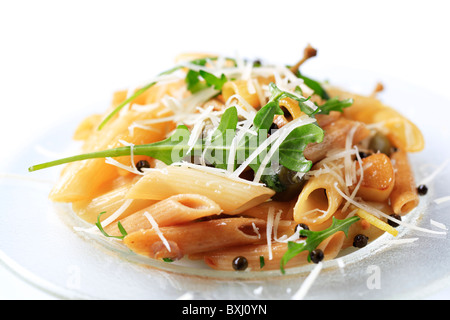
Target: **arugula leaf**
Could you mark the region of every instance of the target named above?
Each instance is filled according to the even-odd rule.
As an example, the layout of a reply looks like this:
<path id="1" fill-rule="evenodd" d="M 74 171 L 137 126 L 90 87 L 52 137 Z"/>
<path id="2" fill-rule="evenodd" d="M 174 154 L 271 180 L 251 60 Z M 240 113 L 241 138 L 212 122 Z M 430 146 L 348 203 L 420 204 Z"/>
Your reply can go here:
<path id="1" fill-rule="evenodd" d="M 317 113 L 322 114 L 329 114 L 331 110 L 332 111 L 336 111 L 343 112 L 343 109 L 348 107 L 352 105 L 353 103 L 353 99 L 351 98 L 343 100 L 339 100 L 338 98 L 333 98 L 328 100 L 323 104 L 319 106 L 320 111 Z"/>
<path id="2" fill-rule="evenodd" d="M 112 236 L 106 233 L 106 232 L 103 228 L 100 221 L 100 216 L 105 213 L 107 212 L 105 211 L 99 214 L 97 218 L 97 222 L 95 224 L 104 236 L 113 238 L 122 239 L 127 236 L 127 233 L 124 228 L 120 221 L 118 221 L 118 226 L 120 233 L 121 231 L 122 236 Z"/>
<path id="3" fill-rule="evenodd" d="M 200 70 L 199 73 L 200 75 L 205 81 L 208 86 L 212 86 L 217 90 L 222 90 L 223 85 L 228 81 L 227 77 L 222 73 L 221 77 L 219 78 L 214 75 L 203 70 Z"/>
<path id="4" fill-rule="evenodd" d="M 315 110 L 311 107 L 305 103 L 310 98 L 300 98 L 295 95 L 285 91 L 280 90 L 274 83 L 270 83 L 269 85 L 269 89 L 271 93 L 271 97 L 269 101 L 269 102 L 274 101 L 276 101 L 279 105 L 279 101 L 284 98 L 290 98 L 294 100 L 299 104 L 300 110 L 309 116 L 312 116 L 319 111 Z M 297 92 L 297 93 L 302 90 L 299 88 L 294 91 Z"/>
<path id="5" fill-rule="evenodd" d="M 223 86 L 228 80 L 224 74 L 219 78 L 214 75 L 203 70 L 196 71 L 192 70 L 188 70 L 185 80 L 188 89 L 191 93 L 195 93 L 204 89 L 208 87 L 213 87 L 217 90 L 221 90 Z M 202 82 L 200 81 L 200 77 L 206 81 Z"/>
<path id="6" fill-rule="evenodd" d="M 296 74 L 296 76 L 302 79 L 303 79 L 304 82 L 306 86 L 307 86 L 313 90 L 315 94 L 319 95 L 322 99 L 326 100 L 330 99 L 329 95 L 321 85 L 319 82 L 303 75 L 302 75 L 299 70 Z"/>
<path id="7" fill-rule="evenodd" d="M 199 72 L 193 70 L 189 70 L 186 75 L 185 81 L 187 86 L 187 88 L 191 93 L 195 93 L 200 91 L 208 87 L 206 83 L 202 82 L 200 82 L 199 76 Z"/>
<path id="8" fill-rule="evenodd" d="M 310 170 L 312 163 L 304 157 L 303 152 L 307 145 L 314 142 L 319 143 L 323 140 L 324 133 L 322 129 L 314 124 L 304 125 L 293 130 L 280 145 L 278 154 L 280 164 L 292 170 L 299 172 L 306 172 Z M 270 83 L 269 88 L 271 95 L 268 103 L 258 111 L 254 118 L 254 128 L 257 133 L 262 130 L 268 131 L 272 125 L 275 115 L 282 115 L 283 111 L 279 104 L 281 99 L 288 97 L 296 101 L 303 112 L 311 116 L 318 112 L 305 103 L 308 99 L 298 97 L 288 92 L 280 90 L 274 83 Z M 271 160 L 267 165 L 268 172 L 262 176 L 262 181 L 269 187 L 278 192 L 283 191 L 284 187 L 276 176 L 275 172 L 269 168 L 271 165 Z M 259 168 L 260 164 L 259 160 L 260 156 L 255 164 L 249 166 L 256 172 Z M 264 136 L 258 133 L 260 139 Z M 249 140 L 256 138 L 253 135 Z M 268 147 L 266 151 L 267 152 L 271 149 Z"/>
<path id="9" fill-rule="evenodd" d="M 318 143 L 322 142 L 324 135 L 323 130 L 315 124 L 309 124 L 297 128 L 292 131 L 281 144 L 279 148 L 279 156 L 280 164 L 289 169 L 298 172 L 305 172 L 309 171 L 312 165 L 312 162 L 304 157 L 303 152 L 307 145 L 311 143 Z"/>
<path id="10" fill-rule="evenodd" d="M 111 118 L 121 110 L 121 109 L 143 93 L 156 84 L 156 82 L 152 82 L 138 90 L 132 95 L 120 104 L 109 114 L 105 118 L 100 124 L 97 130 L 101 130 Z"/>
<path id="11" fill-rule="evenodd" d="M 318 245 L 327 238 L 332 235 L 339 231 L 343 231 L 346 236 L 348 235 L 348 230 L 351 225 L 361 219 L 357 216 L 353 216 L 346 219 L 339 220 L 334 217 L 332 219 L 332 223 L 330 227 L 322 231 L 300 230 L 300 235 L 307 237 L 305 241 L 300 243 L 289 241 L 288 244 L 288 248 L 286 252 L 283 256 L 280 262 L 280 269 L 283 274 L 285 273 L 284 267 L 288 261 L 300 253 L 306 250 L 310 253 L 317 248 Z M 308 254 L 308 261 L 311 262 L 310 257 Z"/>
<path id="12" fill-rule="evenodd" d="M 135 145 L 133 148 L 133 155 L 144 155 L 152 157 L 162 161 L 168 165 L 174 162 L 183 159 L 189 149 L 188 140 L 189 140 L 190 132 L 188 128 L 184 125 L 179 125 L 172 136 L 164 140 L 150 144 L 140 145 Z M 129 146 L 121 147 L 88 153 L 78 155 L 64 158 L 32 166 L 28 168 L 30 172 L 68 163 L 83 160 L 99 158 L 126 156 L 131 156 L 131 150 Z"/>
<path id="13" fill-rule="evenodd" d="M 226 109 L 221 118 L 221 120 L 218 126 L 211 136 L 211 140 L 209 144 L 205 146 L 205 149 L 211 150 L 211 152 L 205 152 L 205 160 L 217 168 L 227 169 L 227 162 L 230 146 L 236 131 L 238 120 L 238 115 L 236 107 L 231 107 Z"/>

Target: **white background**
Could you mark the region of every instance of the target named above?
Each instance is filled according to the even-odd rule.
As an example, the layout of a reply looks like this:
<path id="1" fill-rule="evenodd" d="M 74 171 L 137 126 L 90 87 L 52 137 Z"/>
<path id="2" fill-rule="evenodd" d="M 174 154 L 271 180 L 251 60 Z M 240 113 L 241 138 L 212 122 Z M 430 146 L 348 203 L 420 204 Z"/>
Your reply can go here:
<path id="1" fill-rule="evenodd" d="M 220 53 L 292 64 L 299 59 L 306 44 L 310 43 L 319 50 L 319 56 L 309 63 L 313 65 L 347 67 L 394 77 L 450 99 L 449 81 L 450 63 L 448 1 L 381 1 L 307 1 L 267 0 L 253 1 L 243 0 L 211 1 L 8 1 L 0 0 L 0 131 L 2 150 L 0 161 L 5 162 L 32 137 L 48 129 L 59 119 L 65 119 L 76 111 L 109 99 L 113 91 L 141 83 L 171 66 L 174 58 L 178 53 L 188 51 Z M 29 286 L 0 267 L 0 299 L 24 299 L 51 298 Z M 445 292 L 435 297 L 449 299 Z"/>

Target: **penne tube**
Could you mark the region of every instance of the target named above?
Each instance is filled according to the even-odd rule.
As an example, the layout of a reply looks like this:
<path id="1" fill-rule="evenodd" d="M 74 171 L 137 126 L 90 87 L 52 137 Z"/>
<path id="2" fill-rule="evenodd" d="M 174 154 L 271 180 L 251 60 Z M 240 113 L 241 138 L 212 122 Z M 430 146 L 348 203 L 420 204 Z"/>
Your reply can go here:
<path id="1" fill-rule="evenodd" d="M 326 89 L 329 94 L 343 98 L 354 98 L 354 103 L 349 107 L 344 109 L 344 116 L 355 121 L 360 121 L 368 124 L 381 123 L 388 131 L 388 137 L 395 146 L 408 152 L 417 152 L 424 149 L 424 138 L 419 128 L 412 122 L 397 111 L 388 106 L 384 105 L 381 101 L 372 96 L 364 96 L 346 92 L 335 87 L 331 87 Z"/>
<path id="2" fill-rule="evenodd" d="M 334 149 L 345 148 L 347 134 L 356 126 L 352 142 L 353 145 L 357 144 L 361 141 L 370 136 L 370 130 L 362 123 L 343 118 L 333 121 L 323 128 L 325 132 L 323 141 L 320 143 L 309 144 L 304 151 L 304 154 L 306 158 L 314 163 L 323 159 L 329 150 Z"/>
<path id="3" fill-rule="evenodd" d="M 258 108 L 261 106 L 259 98 L 256 91 L 253 87 L 254 85 L 250 81 L 244 80 L 237 80 L 233 81 L 229 81 L 224 84 L 222 88 L 222 94 L 225 101 L 226 101 L 230 98 L 235 95 L 239 95 L 248 103 L 254 108 Z"/>
<path id="4" fill-rule="evenodd" d="M 141 229 L 149 229 L 153 227 L 144 213 L 149 213 L 160 227 L 169 226 L 190 222 L 197 219 L 209 216 L 221 214 L 221 209 L 218 204 L 206 197 L 196 194 L 179 194 L 157 202 L 146 208 L 140 210 L 120 220 L 121 224 L 128 234 Z M 109 234 L 115 236 L 121 236 L 117 224 L 112 224 L 104 229 Z"/>
<path id="5" fill-rule="evenodd" d="M 55 202 L 72 202 L 91 199 L 96 197 L 103 193 L 105 190 L 103 186 L 119 176 L 117 168 L 110 165 L 106 164 L 104 159 L 93 159 L 70 163 L 63 169 L 57 182 L 53 187 L 49 195 L 49 199 Z"/>
<path id="6" fill-rule="evenodd" d="M 260 219 L 267 220 L 268 214 L 271 209 L 276 213 L 280 212 L 280 220 L 293 220 L 293 208 L 295 204 L 295 199 L 294 201 L 284 202 L 275 201 L 271 201 L 265 202 L 253 207 L 246 210 L 241 213 L 242 216 L 251 217 Z"/>
<path id="7" fill-rule="evenodd" d="M 77 127 L 73 136 L 73 139 L 82 141 L 83 140 L 87 140 L 90 135 L 93 134 L 94 131 L 100 123 L 102 119 L 102 115 L 100 114 L 94 114 L 85 118 Z"/>
<path id="8" fill-rule="evenodd" d="M 263 98 L 258 93 L 256 86 L 268 85 L 269 83 L 274 81 L 274 77 L 257 77 L 254 81 L 250 80 L 240 80 L 228 81 L 223 85 L 222 90 L 222 96 L 224 101 L 228 101 L 231 97 L 235 95 L 239 96 L 255 109 L 259 109 L 262 103 L 261 99 Z"/>
<path id="9" fill-rule="evenodd" d="M 410 165 L 407 153 L 401 150 L 391 154 L 391 158 L 395 172 L 395 183 L 390 196 L 391 206 L 395 214 L 405 215 L 418 205 L 419 200 L 413 172 Z"/>
<path id="10" fill-rule="evenodd" d="M 116 166 L 106 163 L 104 159 L 90 159 L 81 161 L 70 163 L 63 169 L 60 177 L 50 193 L 50 200 L 57 202 L 70 202 L 91 199 L 102 193 L 102 187 L 121 175 Z M 122 116 L 116 118 L 104 128 L 100 131 L 95 129 L 95 134 L 89 137 L 86 141 L 83 147 L 84 151 L 89 152 L 117 147 L 122 145 L 120 141 L 125 141 L 132 144 L 142 144 L 154 142 L 161 140 L 166 133 L 164 129 L 166 124 L 163 123 L 157 124 L 162 131 L 154 132 L 149 136 L 148 131 L 140 129 L 130 132 L 129 127 L 133 121 L 151 116 L 151 114 L 144 112 L 127 112 Z M 118 157 L 116 160 L 126 165 L 130 165 L 131 156 Z"/>
<path id="11" fill-rule="evenodd" d="M 237 246 L 255 243 L 262 243 L 265 239 L 265 233 L 255 233 L 255 227 L 261 230 L 265 230 L 266 226 L 266 222 L 260 219 L 242 218 L 235 217 L 198 222 L 193 222 L 175 226 L 162 227 L 157 230 L 155 228 L 136 231 L 127 235 L 123 240 L 125 245 L 135 253 L 153 258 L 165 258 L 178 259 L 186 255 L 210 251 L 232 246 Z"/>
<path id="12" fill-rule="evenodd" d="M 100 216 L 100 220 L 102 221 L 110 216 L 125 205 L 126 199 L 126 195 L 136 179 L 132 179 L 121 177 L 122 180 L 126 179 L 130 180 L 121 186 L 117 186 L 93 199 L 78 201 L 72 203 L 72 208 L 77 215 L 84 220 L 90 223 L 96 223 L 100 213 L 106 212 Z M 156 202 L 155 200 L 137 199 L 132 201 L 130 205 L 122 211 L 121 218 L 126 217 L 134 212 L 147 207 Z"/>
<path id="13" fill-rule="evenodd" d="M 217 203 L 226 214 L 237 214 L 266 201 L 274 195 L 274 191 L 266 187 L 248 184 L 219 175 L 191 168 L 173 166 L 169 166 L 159 170 L 149 171 L 132 187 L 127 195 L 127 198 L 138 199 L 143 199 L 162 200 L 177 194 L 193 193 L 205 196 Z"/>
<path id="14" fill-rule="evenodd" d="M 304 223 L 310 226 L 320 224 L 329 219 L 334 214 L 341 204 L 343 199 L 339 193 L 335 190 L 335 183 L 342 187 L 343 183 L 343 179 L 339 176 L 342 173 L 334 173 L 330 172 L 311 177 L 305 185 L 298 198 L 293 211 L 294 220 L 299 223 Z"/>
<path id="15" fill-rule="evenodd" d="M 91 200 L 84 200 L 73 202 L 72 207 L 73 211 L 82 219 L 90 223 L 96 223 L 100 213 L 105 212 L 99 217 L 101 222 L 119 210 L 123 208 L 123 212 L 119 217 L 124 218 L 137 211 L 147 207 L 156 202 L 155 200 L 139 199 L 133 200 L 126 208 L 122 207 L 125 206 L 127 200 L 125 197 L 129 187 L 121 187 L 101 195 Z"/>
<path id="16" fill-rule="evenodd" d="M 204 258 L 205 263 L 210 267 L 217 270 L 234 270 L 232 264 L 233 260 L 238 256 L 242 256 L 246 258 L 248 262 L 248 268 L 252 271 L 276 270 L 280 268 L 280 262 L 287 249 L 287 243 L 274 242 L 269 249 L 267 244 L 256 244 L 238 247 L 233 247 L 205 253 Z M 340 251 L 344 242 L 345 234 L 341 231 L 332 235 L 320 243 L 316 248 L 324 251 L 324 260 L 330 260 L 336 257 Z M 309 252 L 305 250 L 291 259 L 284 268 L 289 268 L 307 264 Z M 269 251 L 271 249 L 272 259 L 269 259 Z M 261 262 L 263 258 L 264 265 L 261 269 Z"/>

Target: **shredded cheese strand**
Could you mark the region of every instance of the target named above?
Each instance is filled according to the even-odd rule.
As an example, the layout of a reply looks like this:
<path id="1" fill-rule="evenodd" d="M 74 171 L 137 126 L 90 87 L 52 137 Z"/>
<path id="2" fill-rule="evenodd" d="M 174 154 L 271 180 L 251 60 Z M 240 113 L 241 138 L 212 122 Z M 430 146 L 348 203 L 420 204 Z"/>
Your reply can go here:
<path id="1" fill-rule="evenodd" d="M 154 219 L 148 212 L 144 212 L 144 215 L 148 220 L 159 237 L 169 252 L 171 252 L 171 249 L 169 244 L 167 240 L 164 236 L 159 227 L 157 223 Z"/>

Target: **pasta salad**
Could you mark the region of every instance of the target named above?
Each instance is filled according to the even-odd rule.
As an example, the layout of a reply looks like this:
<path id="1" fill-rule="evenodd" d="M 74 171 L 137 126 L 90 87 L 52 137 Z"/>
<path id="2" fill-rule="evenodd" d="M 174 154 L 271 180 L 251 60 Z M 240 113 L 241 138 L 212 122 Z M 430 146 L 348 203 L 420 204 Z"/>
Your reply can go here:
<path id="1" fill-rule="evenodd" d="M 156 76 L 147 84 L 135 89 L 115 92 L 109 109 L 103 114 L 92 114 L 80 123 L 73 138 L 83 142 L 80 154 L 74 156 L 31 166 L 29 172 L 65 164 L 60 176 L 49 196 L 52 201 L 69 203 L 80 218 L 90 223 L 100 235 L 120 241 L 136 254 L 171 262 L 184 258 L 200 260 L 213 269 L 221 270 L 252 271 L 280 269 L 284 273 L 286 268 L 335 258 L 347 247 L 362 248 L 385 232 L 398 236 L 397 226 L 406 224 L 401 219 L 419 204 L 419 196 L 426 193 L 426 186 L 417 187 L 407 153 L 423 151 L 424 139 L 417 126 L 394 109 L 382 103 L 376 96 L 383 87 L 378 84 L 371 95 L 362 96 L 313 79 L 303 74 L 301 66 L 318 52 L 307 45 L 299 62 L 291 66 L 282 66 L 206 54 L 186 54 L 178 56 L 176 66 Z"/>

